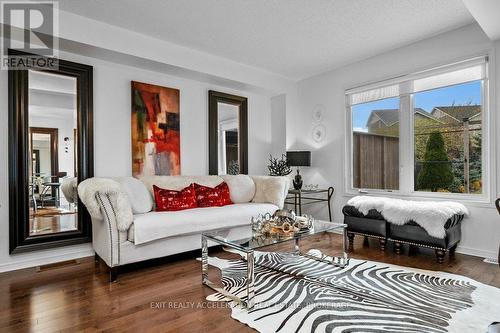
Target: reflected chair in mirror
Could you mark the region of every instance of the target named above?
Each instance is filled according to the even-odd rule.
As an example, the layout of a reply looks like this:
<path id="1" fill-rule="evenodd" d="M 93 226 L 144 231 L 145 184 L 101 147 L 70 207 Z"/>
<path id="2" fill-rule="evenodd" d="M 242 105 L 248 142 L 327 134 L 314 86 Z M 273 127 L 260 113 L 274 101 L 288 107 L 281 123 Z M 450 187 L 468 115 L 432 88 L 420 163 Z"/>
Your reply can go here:
<path id="1" fill-rule="evenodd" d="M 67 172 L 58 172 L 57 175 L 50 176 L 46 177 L 45 181 L 43 184 L 43 188 L 41 196 L 42 207 L 45 207 L 45 201 L 53 202 L 53 206 L 57 208 L 61 207 L 61 202 L 60 189 L 62 184 L 61 179 L 67 176 Z M 48 193 L 50 189 L 50 194 Z"/>
<path id="2" fill-rule="evenodd" d="M 31 182 L 29 184 L 29 189 L 30 203 L 32 207 L 34 213 L 36 213 L 38 208 L 37 206 L 37 202 L 35 194 L 36 189 L 36 185 L 32 179 Z"/>
<path id="3" fill-rule="evenodd" d="M 68 203 L 69 205 L 69 209 L 72 211 L 77 211 L 78 198 L 77 185 L 78 187 L 77 177 L 64 177 L 63 179 L 62 177 L 61 187 L 61 191 L 64 197 Z"/>
<path id="4" fill-rule="evenodd" d="M 58 208 L 60 205 L 60 201 L 59 196 L 61 183 L 57 181 L 59 180 L 57 176 L 49 176 L 44 179 L 43 188 L 40 194 L 41 207 L 44 208 L 48 205 L 52 205 Z"/>

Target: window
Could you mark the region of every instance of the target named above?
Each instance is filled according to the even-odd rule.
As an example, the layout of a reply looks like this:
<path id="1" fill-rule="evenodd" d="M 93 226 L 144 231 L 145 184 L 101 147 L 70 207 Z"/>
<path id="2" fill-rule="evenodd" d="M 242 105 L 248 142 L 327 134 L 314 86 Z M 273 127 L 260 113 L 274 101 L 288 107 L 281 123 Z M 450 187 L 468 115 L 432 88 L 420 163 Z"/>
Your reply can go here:
<path id="1" fill-rule="evenodd" d="M 414 191 L 438 191 L 456 193 L 482 193 L 481 153 L 482 149 L 481 130 L 481 92 L 482 82 L 478 80 L 467 83 L 420 92 L 414 95 L 414 173 L 415 177 L 414 186 Z"/>
<path id="2" fill-rule="evenodd" d="M 397 191 L 404 194 L 447 195 L 468 195 L 477 197 L 486 193 L 485 171 L 487 163 L 486 148 L 487 140 L 483 140 L 483 133 L 485 118 L 485 98 L 487 83 L 486 71 L 487 59 L 483 57 L 383 82 L 346 91 L 351 133 L 348 149 L 350 165 L 348 167 L 350 174 L 348 188 L 372 191 Z"/>
<path id="3" fill-rule="evenodd" d="M 353 135 L 352 139 L 353 147 L 353 184 L 354 188 L 397 190 L 399 189 L 399 135 L 400 127 L 399 106 L 400 102 L 399 98 L 395 97 L 381 100 L 353 105 L 352 110 Z"/>

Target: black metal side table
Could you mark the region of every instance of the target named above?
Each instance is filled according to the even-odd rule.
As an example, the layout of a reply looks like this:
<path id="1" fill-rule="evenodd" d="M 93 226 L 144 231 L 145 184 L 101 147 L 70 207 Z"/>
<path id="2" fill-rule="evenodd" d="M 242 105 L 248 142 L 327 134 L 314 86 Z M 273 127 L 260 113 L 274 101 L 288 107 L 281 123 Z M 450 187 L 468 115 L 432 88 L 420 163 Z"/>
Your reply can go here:
<path id="1" fill-rule="evenodd" d="M 294 205 L 294 210 L 298 215 L 302 215 L 302 205 L 313 204 L 324 202 L 326 202 L 328 207 L 329 219 L 332 223 L 331 203 L 331 199 L 334 193 L 334 187 L 330 187 L 326 189 L 304 189 L 298 190 L 294 189 L 290 189 L 286 198 L 285 204 Z"/>

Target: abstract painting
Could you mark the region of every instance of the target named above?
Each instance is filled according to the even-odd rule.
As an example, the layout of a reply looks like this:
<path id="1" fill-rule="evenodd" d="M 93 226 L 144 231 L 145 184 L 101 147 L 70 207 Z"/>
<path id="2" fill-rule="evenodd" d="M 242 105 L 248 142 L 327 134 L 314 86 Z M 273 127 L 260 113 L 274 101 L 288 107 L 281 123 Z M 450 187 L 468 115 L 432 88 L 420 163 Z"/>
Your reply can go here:
<path id="1" fill-rule="evenodd" d="M 132 117 L 131 121 L 132 157 L 132 172 L 134 177 L 157 175 L 180 175 L 180 137 L 179 116 L 180 90 L 132 81 Z"/>

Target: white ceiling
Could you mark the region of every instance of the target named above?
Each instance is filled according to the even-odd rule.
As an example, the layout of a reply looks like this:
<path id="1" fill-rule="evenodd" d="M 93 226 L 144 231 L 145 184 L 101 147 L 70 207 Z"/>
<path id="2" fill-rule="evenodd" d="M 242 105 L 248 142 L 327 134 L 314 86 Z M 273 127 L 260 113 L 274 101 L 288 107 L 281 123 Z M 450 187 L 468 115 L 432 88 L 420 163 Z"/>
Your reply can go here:
<path id="1" fill-rule="evenodd" d="M 73 77 L 29 70 L 29 113 L 30 117 L 59 118 L 72 119 L 76 117 L 76 78 Z"/>
<path id="2" fill-rule="evenodd" d="M 239 111 L 239 107 L 235 105 L 224 103 L 220 103 L 219 101 L 218 106 L 218 120 L 221 121 L 226 121 L 233 120 L 238 118 Z"/>
<path id="3" fill-rule="evenodd" d="M 71 94 L 76 95 L 76 78 L 64 75 L 50 73 L 32 70 L 28 71 L 29 77 L 29 89 L 52 92 L 52 93 Z"/>
<path id="4" fill-rule="evenodd" d="M 500 20 L 498 19 L 498 15 L 500 12 L 500 1 L 496 0 L 462 0 L 467 8 L 491 40 L 500 40 Z"/>
<path id="5" fill-rule="evenodd" d="M 474 22 L 473 18 L 460 0 L 223 0 L 60 0 L 60 9 L 152 36 L 168 41 L 258 67 L 263 68 L 286 77 L 298 80 L 388 51 Z"/>

